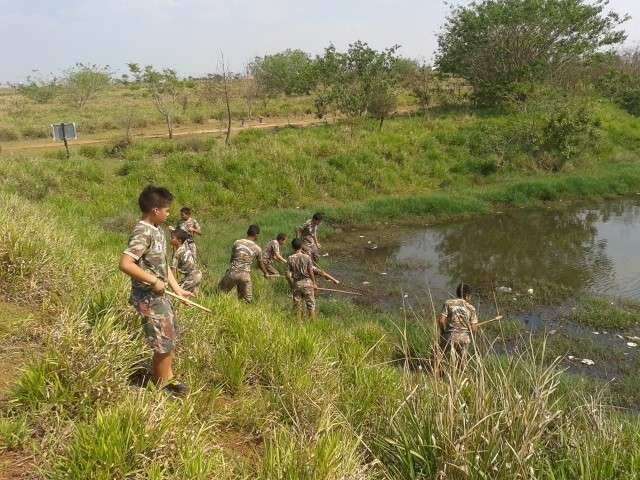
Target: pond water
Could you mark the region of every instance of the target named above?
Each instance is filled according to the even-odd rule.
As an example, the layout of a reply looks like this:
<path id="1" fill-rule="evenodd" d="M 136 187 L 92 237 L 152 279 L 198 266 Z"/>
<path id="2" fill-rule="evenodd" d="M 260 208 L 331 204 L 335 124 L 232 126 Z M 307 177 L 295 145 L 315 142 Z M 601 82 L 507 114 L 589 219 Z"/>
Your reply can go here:
<path id="1" fill-rule="evenodd" d="M 365 301 L 388 308 L 396 308 L 407 302 L 414 307 L 430 306 L 432 297 L 436 305 L 454 293 L 456 285 L 461 281 L 472 285 L 486 301 L 496 289 L 503 292 L 509 289 L 516 295 L 529 296 L 539 305 L 586 293 L 640 300 L 640 198 L 605 202 L 589 206 L 535 210 L 514 210 L 455 223 L 436 225 L 397 226 L 390 223 L 381 223 L 369 229 L 349 229 L 335 234 L 325 242 L 331 271 L 347 284 L 363 291 Z"/>

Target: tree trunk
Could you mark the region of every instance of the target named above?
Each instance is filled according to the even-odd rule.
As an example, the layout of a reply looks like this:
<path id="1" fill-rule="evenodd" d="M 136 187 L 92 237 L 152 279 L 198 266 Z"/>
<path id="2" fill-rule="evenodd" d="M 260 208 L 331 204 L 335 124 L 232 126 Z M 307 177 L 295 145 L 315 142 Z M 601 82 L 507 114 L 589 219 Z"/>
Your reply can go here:
<path id="1" fill-rule="evenodd" d="M 167 124 L 169 138 L 170 140 L 173 139 L 173 127 L 170 115 L 165 115 L 166 124 Z"/>
<path id="2" fill-rule="evenodd" d="M 386 117 L 382 116 L 380 117 L 379 130 L 380 132 L 382 129 L 385 118 Z"/>

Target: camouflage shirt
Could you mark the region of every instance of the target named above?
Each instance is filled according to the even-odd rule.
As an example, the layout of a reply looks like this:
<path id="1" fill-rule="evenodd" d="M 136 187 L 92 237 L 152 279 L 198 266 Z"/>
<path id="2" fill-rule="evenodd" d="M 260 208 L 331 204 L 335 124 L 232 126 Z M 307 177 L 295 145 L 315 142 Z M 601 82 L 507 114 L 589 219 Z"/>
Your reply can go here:
<path id="1" fill-rule="evenodd" d="M 188 247 L 186 243 L 183 243 L 174 253 L 171 266 L 178 272 L 186 276 L 190 275 L 193 272 L 198 270 L 198 269 L 192 250 Z"/>
<path id="2" fill-rule="evenodd" d="M 248 239 L 241 239 L 234 242 L 231 255 L 230 263 L 230 270 L 234 272 L 250 272 L 253 260 L 261 255 L 262 251 L 260 247 L 254 242 Z"/>
<path id="3" fill-rule="evenodd" d="M 263 261 L 266 263 L 273 263 L 276 259 L 276 255 L 280 255 L 280 245 L 276 238 L 267 244 L 263 252 Z"/>
<path id="4" fill-rule="evenodd" d="M 309 219 L 301 226 L 299 228 L 301 232 L 302 241 L 310 245 L 315 245 L 315 236 L 317 233 L 317 229 L 318 225 L 314 224 L 312 219 Z"/>
<path id="5" fill-rule="evenodd" d="M 470 325 L 478 323 L 478 320 L 475 308 L 463 299 L 451 299 L 446 301 L 443 308 L 442 315 L 446 317 L 447 324 L 444 333 L 454 340 L 461 341 L 465 341 L 469 339 L 470 329 Z"/>
<path id="6" fill-rule="evenodd" d="M 124 253 L 134 259 L 139 267 L 166 282 L 168 278 L 166 254 L 166 239 L 163 231 L 158 227 L 150 224 L 144 221 L 139 221 L 135 226 L 129 240 L 128 245 Z M 151 287 L 137 280 L 132 279 L 132 291 L 150 291 Z"/>
<path id="7" fill-rule="evenodd" d="M 310 256 L 302 252 L 298 252 L 293 254 L 287 258 L 287 271 L 291 273 L 292 280 L 297 283 L 311 283 L 311 279 L 309 275 L 309 270 L 314 268 L 312 260 Z"/>
<path id="8" fill-rule="evenodd" d="M 191 229 L 200 229 L 200 225 L 197 220 L 192 217 L 188 218 L 190 219 L 184 220 L 180 219 L 176 225 L 176 229 L 180 229 L 188 233 L 190 238 L 192 238 Z"/>

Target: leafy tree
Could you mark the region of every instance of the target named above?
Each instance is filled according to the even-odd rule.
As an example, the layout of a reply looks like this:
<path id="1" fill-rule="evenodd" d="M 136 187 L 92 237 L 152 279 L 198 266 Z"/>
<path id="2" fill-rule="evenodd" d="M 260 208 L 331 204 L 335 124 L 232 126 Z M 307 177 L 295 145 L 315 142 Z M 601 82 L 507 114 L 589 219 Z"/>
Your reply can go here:
<path id="1" fill-rule="evenodd" d="M 176 71 L 172 69 L 165 69 L 161 71 L 156 70 L 153 66 L 147 65 L 142 71 L 138 73 L 140 80 L 149 93 L 157 110 L 164 118 L 168 131 L 169 138 L 173 139 L 173 123 L 178 110 L 180 107 L 179 96 L 182 90 L 182 82 L 178 77 Z M 131 63 L 129 66 L 131 72 L 135 77 L 135 71 L 131 69 Z"/>
<path id="2" fill-rule="evenodd" d="M 425 110 L 429 108 L 434 100 L 435 94 L 438 88 L 438 83 L 436 75 L 431 66 L 424 63 L 420 64 L 412 62 L 409 64 L 405 64 L 404 68 L 399 73 L 402 84 L 415 98 L 422 109 Z"/>
<path id="3" fill-rule="evenodd" d="M 608 0 L 483 0 L 466 5 L 453 8 L 438 38 L 439 47 L 436 58 L 436 65 L 441 70 L 467 79 L 473 87 L 476 100 L 480 103 L 490 105 L 499 103 L 513 94 L 521 83 L 536 83 L 552 78 L 570 64 L 587 59 L 603 48 L 618 44 L 626 38 L 625 33 L 616 27 L 628 19 L 613 12 L 607 13 Z"/>
<path id="4" fill-rule="evenodd" d="M 608 70 L 601 75 L 595 82 L 596 86 L 601 93 L 632 115 L 640 116 L 640 49 L 635 49 L 622 52 L 615 56 Z"/>
<path id="5" fill-rule="evenodd" d="M 82 109 L 87 103 L 90 100 L 96 96 L 98 92 L 108 87 L 111 83 L 112 75 L 109 66 L 101 66 L 94 64 L 89 64 L 78 63 L 73 67 L 66 72 L 65 85 L 69 99 L 77 108 Z"/>
<path id="6" fill-rule="evenodd" d="M 38 77 L 36 71 L 35 76 L 28 76 L 25 83 L 14 85 L 19 94 L 39 104 L 45 104 L 49 102 L 57 96 L 60 90 L 60 86 L 57 78 L 45 79 Z"/>
<path id="7" fill-rule="evenodd" d="M 367 43 L 359 41 L 350 45 L 347 51 L 343 53 L 338 53 L 333 45 L 327 48 L 323 57 L 319 62 L 320 76 L 325 76 L 324 81 L 329 87 L 325 94 L 327 99 L 334 103 L 339 110 L 351 120 L 370 114 L 381 120 L 381 125 L 386 116 L 395 106 L 397 78 L 394 72 L 394 67 L 397 60 L 396 52 L 399 47 L 395 46 L 380 52 L 369 47 Z"/>
<path id="8" fill-rule="evenodd" d="M 290 95 L 309 94 L 315 84 L 313 62 L 308 54 L 300 50 L 292 50 L 288 49 L 279 53 L 262 57 L 257 57 L 251 65 L 251 72 L 259 86 L 263 91 L 271 95 L 283 94 Z"/>
<path id="9" fill-rule="evenodd" d="M 374 86 L 369 97 L 367 108 L 368 113 L 375 118 L 379 120 L 379 129 L 381 130 L 385 119 L 394 111 L 397 105 L 397 96 L 392 82 L 383 80 L 379 84 Z"/>

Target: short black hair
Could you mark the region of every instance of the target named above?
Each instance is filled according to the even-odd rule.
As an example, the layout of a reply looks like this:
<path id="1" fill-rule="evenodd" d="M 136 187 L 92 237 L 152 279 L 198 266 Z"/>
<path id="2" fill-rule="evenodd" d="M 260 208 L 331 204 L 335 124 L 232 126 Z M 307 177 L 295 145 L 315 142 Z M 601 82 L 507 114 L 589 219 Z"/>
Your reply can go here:
<path id="1" fill-rule="evenodd" d="M 173 196 L 169 190 L 163 187 L 159 187 L 151 185 L 147 185 L 139 196 L 138 203 L 140 208 L 143 213 L 148 213 L 155 208 L 164 208 L 169 207 L 173 200 Z"/>
<path id="2" fill-rule="evenodd" d="M 173 230 L 171 234 L 173 238 L 180 240 L 182 244 L 183 243 L 189 238 L 189 234 L 185 231 L 181 229 L 175 229 L 177 230 Z"/>
<path id="3" fill-rule="evenodd" d="M 278 241 L 282 241 L 286 240 L 287 236 L 287 234 L 285 233 L 279 233 L 276 238 Z"/>
<path id="4" fill-rule="evenodd" d="M 247 236 L 257 236 L 260 232 L 260 228 L 259 226 L 254 224 L 255 225 L 250 225 L 247 231 Z"/>
<path id="5" fill-rule="evenodd" d="M 183 214 L 191 215 L 192 211 L 193 210 L 189 207 L 183 207 L 180 209 L 180 213 L 185 213 Z"/>
<path id="6" fill-rule="evenodd" d="M 458 298 L 464 298 L 472 294 L 472 289 L 470 285 L 464 283 L 460 283 L 456 289 L 456 293 Z"/>
<path id="7" fill-rule="evenodd" d="M 296 251 L 300 250 L 302 247 L 302 240 L 298 238 L 296 238 L 292 240 L 291 245 L 293 250 Z"/>
<path id="8" fill-rule="evenodd" d="M 318 221 L 322 221 L 324 217 L 324 214 L 320 212 L 316 212 L 315 214 L 314 212 L 312 219 Z"/>

